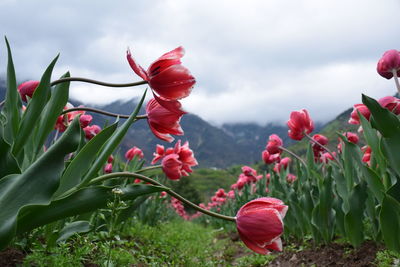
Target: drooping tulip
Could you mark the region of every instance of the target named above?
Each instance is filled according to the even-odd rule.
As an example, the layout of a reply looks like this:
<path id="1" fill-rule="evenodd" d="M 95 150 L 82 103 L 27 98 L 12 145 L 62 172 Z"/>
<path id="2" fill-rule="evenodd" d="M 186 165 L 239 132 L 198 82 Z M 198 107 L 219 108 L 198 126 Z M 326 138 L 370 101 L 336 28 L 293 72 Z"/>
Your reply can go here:
<path id="1" fill-rule="evenodd" d="M 164 172 L 169 179 L 174 180 L 179 180 L 183 176 L 188 176 L 192 171 L 191 167 L 196 166 L 198 163 L 193 154 L 193 151 L 189 147 L 189 143 L 185 141 L 184 145 L 181 145 L 181 140 L 178 140 L 173 150 L 167 149 L 166 153 L 161 162 L 163 172 Z"/>
<path id="2" fill-rule="evenodd" d="M 389 110 L 395 114 L 398 115 L 400 114 L 400 99 L 392 96 L 385 96 L 387 97 L 380 98 L 378 101 L 379 104 L 383 107 Z"/>
<path id="3" fill-rule="evenodd" d="M 353 110 L 350 115 L 350 119 L 349 119 L 348 123 L 351 124 L 357 125 L 360 124 L 360 119 L 358 113 L 358 112 L 362 115 L 368 120 L 370 119 L 370 115 L 371 115 L 369 110 L 368 107 L 363 104 L 356 104 L 353 106 Z"/>
<path id="4" fill-rule="evenodd" d="M 289 128 L 288 134 L 291 139 L 298 140 L 298 141 L 302 140 L 305 135 L 306 134 L 310 134 L 314 129 L 314 124 L 309 115 L 307 111 L 308 110 L 303 109 L 299 111 L 295 111 L 291 112 L 289 122 L 288 120 L 287 124 Z"/>
<path id="5" fill-rule="evenodd" d="M 85 137 L 89 140 L 91 139 L 101 131 L 101 130 L 100 126 L 96 125 L 90 125 L 92 126 L 88 126 L 84 128 L 83 127 L 84 134 L 85 132 Z"/>
<path id="6" fill-rule="evenodd" d="M 153 98 L 147 103 L 146 107 L 146 111 L 148 119 L 148 123 L 150 128 L 154 135 L 160 139 L 171 143 L 175 139 L 170 135 L 183 135 L 184 133 L 179 123 L 181 118 L 184 113 L 178 109 L 174 110 L 168 109 L 162 106 Z"/>
<path id="7" fill-rule="evenodd" d="M 129 161 L 131 161 L 135 156 L 139 158 L 143 158 L 144 156 L 144 155 L 141 149 L 135 146 L 134 146 L 125 153 L 125 158 Z"/>
<path id="8" fill-rule="evenodd" d="M 177 100 L 186 97 L 190 94 L 191 90 L 195 83 L 195 79 L 187 68 L 181 65 L 181 59 L 184 55 L 185 52 L 182 46 L 166 53 L 152 63 L 146 71 L 138 64 L 134 60 L 129 50 L 127 52 L 127 59 L 131 67 L 136 74 L 149 83 L 150 87 L 161 97 L 168 100 Z"/>
<path id="9" fill-rule="evenodd" d="M 31 80 L 23 83 L 18 86 L 18 91 L 20 95 L 22 100 L 25 102 L 27 102 L 27 98 L 26 97 L 32 98 L 33 94 L 38 86 L 40 82 L 39 81 Z"/>
<path id="10" fill-rule="evenodd" d="M 284 145 L 282 140 L 278 135 L 274 134 L 273 134 L 269 136 L 269 139 L 266 148 L 267 151 L 271 154 L 281 153 L 282 150 L 281 150 L 280 146 Z"/>
<path id="11" fill-rule="evenodd" d="M 271 249 L 272 250 L 282 251 L 282 243 L 280 237 L 282 235 L 284 227 L 282 218 L 283 219 L 288 208 L 281 200 L 269 197 L 263 197 L 251 201 L 240 208 L 236 216 L 236 223 L 238 232 L 241 239 L 248 248 L 260 254 L 269 254 Z"/>
<path id="12" fill-rule="evenodd" d="M 381 58 L 378 62 L 377 67 L 377 72 L 383 77 L 387 79 L 391 79 L 394 75 L 393 72 L 396 72 L 397 76 L 400 76 L 400 51 L 398 51 L 394 49 L 385 52 Z"/>

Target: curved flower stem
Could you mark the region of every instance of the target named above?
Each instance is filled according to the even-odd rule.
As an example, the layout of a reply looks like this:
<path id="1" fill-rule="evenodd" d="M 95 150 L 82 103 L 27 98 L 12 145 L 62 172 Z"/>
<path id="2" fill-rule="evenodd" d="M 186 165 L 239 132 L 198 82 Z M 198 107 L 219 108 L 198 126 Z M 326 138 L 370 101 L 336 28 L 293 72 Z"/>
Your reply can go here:
<path id="1" fill-rule="evenodd" d="M 136 171 L 136 173 L 138 173 L 145 172 L 145 171 L 157 169 L 162 168 L 162 165 L 154 165 L 156 166 L 152 166 L 141 169 Z"/>
<path id="2" fill-rule="evenodd" d="M 400 94 L 400 85 L 397 73 L 397 70 L 393 69 L 392 71 L 394 78 L 395 83 L 397 88 L 398 93 Z"/>
<path id="3" fill-rule="evenodd" d="M 149 83 L 147 81 L 143 81 L 131 83 L 124 83 L 120 84 L 103 82 L 101 81 L 90 79 L 79 77 L 69 77 L 65 78 L 62 78 L 58 80 L 51 82 L 51 86 L 53 86 L 57 84 L 65 82 L 76 81 L 90 83 L 104 86 L 111 87 L 131 87 L 145 84 Z"/>
<path id="4" fill-rule="evenodd" d="M 319 141 L 314 140 L 311 136 L 306 133 L 305 134 L 305 135 L 309 140 L 315 144 L 319 145 L 321 147 L 327 151 L 334 159 L 338 164 L 339 166 L 342 170 L 344 173 L 344 168 L 343 166 L 336 156 L 334 155 L 330 149 L 323 145 L 318 142 Z"/>
<path id="5" fill-rule="evenodd" d="M 293 152 L 281 146 L 279 146 L 280 149 L 284 151 L 298 159 L 304 166 L 307 166 L 303 159 L 299 156 Z"/>
<path id="6" fill-rule="evenodd" d="M 96 184 L 103 181 L 114 178 L 121 177 L 136 178 L 149 183 L 157 186 L 161 186 L 166 188 L 165 190 L 168 194 L 172 196 L 196 210 L 213 217 L 230 221 L 236 221 L 235 217 L 228 216 L 216 213 L 202 208 L 191 202 L 172 190 L 172 189 L 166 187 L 160 183 L 146 176 L 137 173 L 123 172 L 115 172 L 117 173 L 113 173 L 100 176 L 92 180 L 89 184 L 90 185 Z"/>
<path id="7" fill-rule="evenodd" d="M 86 107 L 74 107 L 76 108 L 71 108 L 63 111 L 61 114 L 62 115 L 70 112 L 77 111 L 88 111 L 97 113 L 113 117 L 117 117 L 126 119 L 129 118 L 130 115 L 126 115 L 113 113 L 105 111 L 98 109 Z M 147 119 L 147 115 L 138 115 L 137 117 L 136 115 L 136 120 L 145 119 Z"/>

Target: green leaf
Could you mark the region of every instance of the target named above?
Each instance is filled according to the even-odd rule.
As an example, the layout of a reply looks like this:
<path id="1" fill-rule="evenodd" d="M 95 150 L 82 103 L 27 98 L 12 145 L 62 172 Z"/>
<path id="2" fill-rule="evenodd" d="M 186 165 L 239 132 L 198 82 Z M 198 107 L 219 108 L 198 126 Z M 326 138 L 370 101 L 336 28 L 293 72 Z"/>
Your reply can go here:
<path id="1" fill-rule="evenodd" d="M 381 179 L 375 171 L 364 165 L 361 169 L 365 178 L 365 179 L 368 184 L 369 188 L 373 193 L 380 203 L 382 202 L 384 195 L 384 190 L 385 192 L 384 186 Z"/>
<path id="2" fill-rule="evenodd" d="M 53 131 L 58 117 L 63 110 L 66 105 L 68 101 L 69 93 L 69 86 L 70 82 L 66 82 L 56 85 L 51 94 L 50 100 L 47 103 L 41 115 L 39 124 L 38 128 L 39 132 L 38 132 L 36 137 L 38 141 L 37 140 L 36 155 L 40 149 L 42 149 L 43 145 L 48 137 L 49 134 Z M 69 71 L 60 78 L 65 78 L 70 77 Z"/>
<path id="3" fill-rule="evenodd" d="M 106 207 L 108 202 L 112 201 L 114 198 L 112 191 L 113 187 L 97 186 L 86 188 L 81 189 L 66 197 L 52 202 L 46 206 L 35 206 L 25 210 L 23 214 L 19 217 L 17 229 L 18 233 L 22 233 L 57 220 L 94 211 L 100 208 Z M 120 188 L 124 192 L 120 196 L 120 200 L 127 200 L 134 199 L 139 196 L 156 192 L 165 191 L 165 187 L 154 186 L 150 185 L 140 185 L 136 184 Z"/>
<path id="4" fill-rule="evenodd" d="M 71 223 L 67 223 L 64 228 L 60 231 L 58 239 L 55 241 L 58 242 L 56 243 L 65 241 L 72 236 L 78 233 L 86 233 L 90 231 L 91 230 L 91 226 L 89 222 L 87 221 L 75 221 Z"/>
<path id="5" fill-rule="evenodd" d="M 382 151 L 386 158 L 388 162 L 388 165 L 393 168 L 397 175 L 400 175 L 400 152 L 399 154 L 400 148 L 400 132 L 399 135 L 391 137 L 386 138 L 382 136 L 381 143 L 381 147 Z"/>
<path id="6" fill-rule="evenodd" d="M 32 132 L 32 129 L 35 129 L 35 126 L 38 121 L 51 93 L 50 82 L 52 71 L 57 60 L 58 55 L 51 63 L 48 67 L 44 73 L 42 77 L 39 85 L 36 89 L 31 100 L 28 105 L 25 111 L 19 126 L 18 131 L 18 135 L 13 146 L 13 154 L 16 155 L 20 153 L 22 149 Z"/>
<path id="7" fill-rule="evenodd" d="M 22 104 L 17 90 L 17 86 L 14 66 L 10 46 L 6 37 L 5 40 L 8 54 L 7 77 L 7 88 L 5 104 L 4 109 L 4 113 L 7 120 L 5 127 L 4 138 L 9 144 L 12 144 L 18 133 L 18 128 L 20 121 L 20 116 Z"/>
<path id="8" fill-rule="evenodd" d="M 102 147 L 103 145 L 110 137 L 114 132 L 117 127 L 117 123 L 116 123 L 104 129 L 88 142 L 80 151 L 68 166 L 60 180 L 60 185 L 57 191 L 54 196 L 56 198 L 68 190 L 76 186 L 80 183 L 83 176 L 88 170 L 92 164 L 95 159 L 97 158 L 99 147 Z"/>
<path id="9" fill-rule="evenodd" d="M 18 165 L 17 161 L 11 153 L 11 146 L 4 140 L 3 136 L 3 126 L 2 128 L 0 124 L 0 179 L 5 176 L 11 174 L 17 174 L 21 172 Z"/>
<path id="10" fill-rule="evenodd" d="M 78 145 L 79 139 L 79 132 L 80 128 L 79 121 L 75 119 L 69 128 L 57 142 L 33 164 L 21 174 L 12 174 L 0 180 L 0 249 L 3 249 L 11 241 L 15 234 L 18 214 L 25 208 L 31 205 L 45 205 L 49 204 L 52 196 L 58 186 L 60 177 L 64 167 L 64 157 L 75 150 Z M 40 217 L 42 215 L 36 214 Z"/>
<path id="11" fill-rule="evenodd" d="M 384 137 L 392 137 L 400 134 L 400 122 L 396 115 L 391 112 L 387 109 L 382 107 L 377 101 L 365 95 L 362 95 L 362 99 L 363 103 L 367 106 L 371 113 L 371 119 L 370 117 L 371 124 L 374 128 L 378 130 Z"/>
<path id="12" fill-rule="evenodd" d="M 353 246 L 357 247 L 361 244 L 364 239 L 363 220 L 363 216 L 365 208 L 365 203 L 367 198 L 366 187 L 364 183 L 360 183 L 355 186 L 351 192 L 349 199 L 350 209 L 345 215 L 345 228 L 346 234 L 350 242 Z"/>
<path id="13" fill-rule="evenodd" d="M 387 194 L 383 200 L 380 215 L 380 221 L 381 229 L 384 241 L 386 246 L 390 249 L 399 253 L 400 253 L 400 203 L 395 199 Z"/>
<path id="14" fill-rule="evenodd" d="M 92 178 L 94 178 L 98 172 L 102 167 L 111 153 L 115 150 L 120 143 L 130 127 L 134 121 L 142 105 L 146 95 L 146 90 L 141 99 L 136 107 L 134 111 L 130 116 L 124 123 L 111 137 L 106 144 L 104 144 L 99 153 L 97 158 L 88 172 L 83 179 L 81 186 L 88 184 Z"/>

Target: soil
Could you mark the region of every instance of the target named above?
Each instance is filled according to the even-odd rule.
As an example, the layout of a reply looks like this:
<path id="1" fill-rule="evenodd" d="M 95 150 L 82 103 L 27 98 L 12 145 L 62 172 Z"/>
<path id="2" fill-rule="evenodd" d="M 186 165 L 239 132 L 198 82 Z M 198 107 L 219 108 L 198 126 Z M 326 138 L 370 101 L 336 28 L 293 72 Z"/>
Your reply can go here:
<path id="1" fill-rule="evenodd" d="M 360 248 L 354 249 L 350 244 L 343 244 L 333 243 L 315 248 L 305 249 L 301 249 L 295 246 L 290 249 L 285 249 L 285 245 L 283 252 L 277 253 L 277 257 L 272 262 L 265 266 L 274 267 L 293 267 L 302 266 L 307 267 L 309 266 L 322 267 L 328 266 L 333 267 L 338 266 L 354 267 L 375 266 L 374 261 L 376 256 L 376 252 L 384 248 L 380 246 L 377 246 L 375 242 L 367 241 Z M 8 248 L 0 253 L 0 267 L 12 267 L 21 265 L 25 256 L 25 255 L 22 251 L 12 248 Z M 232 264 L 235 265 L 235 260 L 243 256 L 252 254 L 250 251 L 242 247 L 238 247 L 235 254 L 232 258 Z M 88 262 L 82 263 L 86 267 L 93 267 L 98 265 Z M 239 239 L 236 235 L 232 234 L 229 238 L 235 241 Z"/>
<path id="2" fill-rule="evenodd" d="M 23 260 L 25 257 L 25 253 L 17 249 L 12 248 L 8 248 L 3 251 L 0 252 L 0 266 L 3 267 L 12 267 L 17 266 L 22 264 Z"/>
<path id="3" fill-rule="evenodd" d="M 305 249 L 297 252 L 289 251 L 285 251 L 279 254 L 268 266 L 273 267 L 311 266 L 322 267 L 328 266 L 333 267 L 345 266 L 348 267 L 359 267 L 376 266 L 374 263 L 377 251 L 384 248 L 377 246 L 374 242 L 368 241 L 362 244 L 362 246 L 355 250 L 350 244 L 341 244 L 333 243 L 312 249 Z"/>

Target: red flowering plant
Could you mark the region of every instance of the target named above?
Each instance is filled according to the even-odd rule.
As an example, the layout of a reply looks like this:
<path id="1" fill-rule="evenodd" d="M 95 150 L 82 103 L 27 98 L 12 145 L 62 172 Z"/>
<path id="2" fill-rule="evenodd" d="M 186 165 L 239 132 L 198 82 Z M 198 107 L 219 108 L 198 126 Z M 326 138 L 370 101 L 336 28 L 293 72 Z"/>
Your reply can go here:
<path id="1" fill-rule="evenodd" d="M 71 77 L 68 72 L 59 79 L 51 82 L 51 75 L 58 57 L 53 60 L 39 81 L 29 81 L 17 86 L 11 52 L 7 41 L 9 60 L 7 70 L 8 87 L 5 101 L 1 102 L 2 122 L 0 126 L 0 145 L 2 149 L 0 156 L 0 249 L 3 249 L 14 240 L 15 236 L 28 232 L 40 226 L 59 221 L 59 229 L 53 233 L 61 233 L 67 218 L 72 220 L 82 214 L 91 220 L 75 222 L 79 226 L 76 232 L 93 230 L 98 218 L 96 210 L 107 207 L 111 209 L 101 220 L 108 219 L 106 225 L 109 229 L 110 240 L 119 220 L 127 217 L 135 206 L 134 201 L 140 196 L 145 196 L 157 192 L 162 195 L 144 198 L 146 203 L 155 199 L 156 204 L 149 213 L 159 210 L 161 204 L 166 202 L 166 194 L 170 195 L 172 200 L 171 205 L 184 219 L 192 219 L 204 213 L 217 218 L 237 223 L 245 243 L 254 250 L 248 241 L 246 221 L 244 211 L 237 217 L 219 214 L 204 206 L 199 206 L 194 204 L 146 173 L 151 170 L 160 168 L 168 179 L 176 182 L 192 172 L 192 168 L 198 164 L 188 142 L 177 141 L 174 147 L 166 148 L 158 144 L 151 166 L 145 167 L 144 152 L 139 148 L 134 146 L 125 152 L 126 164 L 121 164 L 120 155 L 114 153 L 131 126 L 138 120 L 146 119 L 150 129 L 158 139 L 170 142 L 174 141 L 172 135 L 183 135 L 183 130 L 180 125 L 180 119 L 185 114 L 178 100 L 189 95 L 196 81 L 187 68 L 180 63 L 185 49 L 179 47 L 163 55 L 150 65 L 147 72 L 133 60 L 130 51 L 127 52 L 127 59 L 134 72 L 144 80 L 127 84 L 114 84 L 83 78 Z M 152 90 L 154 98 L 146 103 L 146 114 L 139 115 L 140 109 L 144 102 L 146 90 L 131 115 L 116 114 L 84 106 L 74 107 L 68 103 L 69 84 L 76 81 L 116 87 L 148 84 Z M 93 123 L 94 120 L 90 112 L 126 119 L 123 123 L 119 121 L 102 126 Z M 256 183 L 262 176 L 250 167 L 243 167 L 243 175 L 247 183 Z M 227 193 L 222 189 L 217 191 L 213 199 L 215 206 L 224 204 L 228 198 L 234 198 L 234 191 Z M 185 213 L 183 203 L 198 211 L 191 217 Z M 270 240 L 274 244 L 278 244 L 278 234 Z M 142 218 L 146 212 L 142 210 L 138 216 Z M 26 108 L 22 105 L 22 101 L 27 102 Z M 49 142 L 49 135 L 54 139 Z M 160 161 L 161 165 L 154 165 Z"/>

